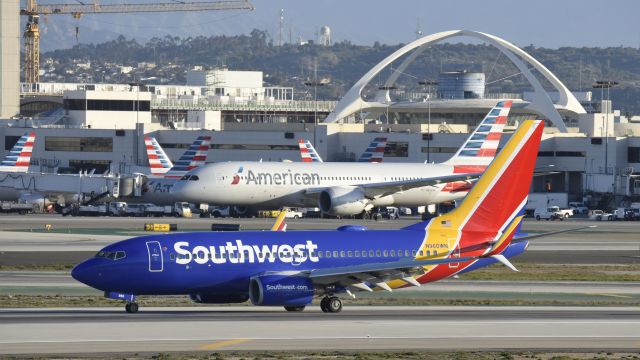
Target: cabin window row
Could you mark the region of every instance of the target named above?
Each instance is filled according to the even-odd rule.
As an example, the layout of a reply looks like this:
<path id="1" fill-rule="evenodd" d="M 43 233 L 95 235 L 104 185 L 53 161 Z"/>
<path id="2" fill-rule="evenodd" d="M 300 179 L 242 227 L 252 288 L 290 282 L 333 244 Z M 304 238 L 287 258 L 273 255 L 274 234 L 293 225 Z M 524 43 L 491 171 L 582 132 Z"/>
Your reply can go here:
<path id="1" fill-rule="evenodd" d="M 308 256 L 322 258 L 350 258 L 398 257 L 437 256 L 438 252 L 434 250 L 433 252 L 429 250 L 425 251 L 407 250 L 398 249 L 400 250 L 351 250 L 333 251 L 303 252 L 293 253 L 289 252 L 273 253 L 255 253 L 255 257 L 260 258 L 274 258 L 277 256 L 282 259 L 286 259 L 293 258 L 295 254 L 299 257 L 306 257 Z M 202 259 L 206 258 L 211 259 L 234 259 L 239 258 L 243 255 L 246 258 L 251 256 L 249 252 L 245 250 L 244 254 L 238 252 L 210 253 L 199 252 L 193 255 L 193 258 L 197 258 Z M 187 259 L 188 255 L 170 253 L 170 260 L 181 259 Z"/>

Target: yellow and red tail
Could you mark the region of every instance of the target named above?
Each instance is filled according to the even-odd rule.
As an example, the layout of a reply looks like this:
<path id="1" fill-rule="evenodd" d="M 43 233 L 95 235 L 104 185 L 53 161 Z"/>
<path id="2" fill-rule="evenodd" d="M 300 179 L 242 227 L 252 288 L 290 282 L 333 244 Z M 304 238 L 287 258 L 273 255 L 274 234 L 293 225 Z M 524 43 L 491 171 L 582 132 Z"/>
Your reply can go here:
<path id="1" fill-rule="evenodd" d="M 459 207 L 449 213 L 433 219 L 428 226 L 425 243 L 434 242 L 446 243 L 450 253 L 457 252 L 477 256 L 485 256 L 499 253 L 510 243 L 528 196 L 544 124 L 542 121 L 527 121 L 522 124 L 466 197 Z"/>

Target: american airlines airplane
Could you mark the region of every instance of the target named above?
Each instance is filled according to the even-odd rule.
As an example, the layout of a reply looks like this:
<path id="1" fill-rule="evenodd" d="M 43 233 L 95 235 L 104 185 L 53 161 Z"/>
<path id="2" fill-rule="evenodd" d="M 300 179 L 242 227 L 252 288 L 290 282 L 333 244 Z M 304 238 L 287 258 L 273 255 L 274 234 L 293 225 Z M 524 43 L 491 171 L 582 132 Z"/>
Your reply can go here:
<path id="1" fill-rule="evenodd" d="M 420 206 L 445 202 L 463 198 L 469 191 L 473 183 L 470 178 L 479 176 L 494 159 L 512 101 L 500 101 L 488 114 L 453 157 L 446 162 L 437 164 L 409 163 L 364 163 L 360 162 L 340 163 L 301 162 L 295 163 L 237 161 L 208 164 L 187 174 L 173 187 L 172 192 L 176 198 L 183 201 L 221 205 L 232 204 L 246 212 L 286 206 L 293 207 L 318 207 L 326 214 L 340 216 L 366 214 L 375 206 Z"/>
<path id="2" fill-rule="evenodd" d="M 530 239 L 575 229 L 529 236 L 518 236 L 543 130 L 543 121 L 525 121 L 505 146 L 458 208 L 444 215 L 397 230 L 369 230 L 361 226 L 345 225 L 333 231 L 262 231 L 178 233 L 137 237 L 115 243 L 103 248 L 93 257 L 77 265 L 70 273 L 74 279 L 104 292 L 105 297 L 126 302 L 125 308 L 128 313 L 138 312 L 137 295 L 188 295 L 194 302 L 214 304 L 250 302 L 259 306 L 283 306 L 287 311 L 300 312 L 317 297 L 321 298 L 320 307 L 323 312 L 336 313 L 342 310 L 341 296 L 354 296 L 359 291 L 392 290 L 436 281 L 498 262 L 515 269 L 509 258 L 525 252 Z"/>

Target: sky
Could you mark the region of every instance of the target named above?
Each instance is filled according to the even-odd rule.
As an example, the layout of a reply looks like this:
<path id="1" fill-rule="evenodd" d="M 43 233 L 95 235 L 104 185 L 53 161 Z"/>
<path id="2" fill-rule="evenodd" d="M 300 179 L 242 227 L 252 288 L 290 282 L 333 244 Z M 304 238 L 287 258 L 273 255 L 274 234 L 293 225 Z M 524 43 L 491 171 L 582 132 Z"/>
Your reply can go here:
<path id="1" fill-rule="evenodd" d="M 605 47 L 616 46 L 640 47 L 640 0 L 531 0 L 527 1 L 507 0 L 385 0 L 251 0 L 256 9 L 252 11 L 163 13 L 159 14 L 114 14 L 84 15 L 77 21 L 66 15 L 50 15 L 41 21 L 43 30 L 41 48 L 45 50 L 70 47 L 77 43 L 92 43 L 112 40 L 121 34 L 143 43 L 152 37 L 176 36 L 180 37 L 247 34 L 254 28 L 268 31 L 276 43 L 278 39 L 280 10 L 284 9 L 284 39 L 288 41 L 290 31 L 293 39 L 314 39 L 321 26 L 330 26 L 333 42 L 347 40 L 356 44 L 371 45 L 376 41 L 385 44 L 405 43 L 415 39 L 418 22 L 424 35 L 440 31 L 456 29 L 476 30 L 496 35 L 521 46 L 531 45 L 550 48 L 569 46 Z M 103 4 L 146 2 L 171 2 L 177 0 L 99 0 Z M 39 0 L 40 4 L 55 3 L 73 3 L 73 0 Z M 76 41 L 76 26 L 79 30 Z"/>

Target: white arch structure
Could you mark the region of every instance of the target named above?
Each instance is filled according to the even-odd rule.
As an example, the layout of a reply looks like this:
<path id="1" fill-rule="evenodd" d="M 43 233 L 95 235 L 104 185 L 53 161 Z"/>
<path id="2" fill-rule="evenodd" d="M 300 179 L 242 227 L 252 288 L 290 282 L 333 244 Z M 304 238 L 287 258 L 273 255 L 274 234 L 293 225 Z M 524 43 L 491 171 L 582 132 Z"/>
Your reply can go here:
<path id="1" fill-rule="evenodd" d="M 325 122 L 335 122 L 359 111 L 372 107 L 381 105 L 385 106 L 390 102 L 387 89 L 382 96 L 377 96 L 375 102 L 368 102 L 362 99 L 361 94 L 365 86 L 381 71 L 400 57 L 414 50 L 388 79 L 385 84 L 386 88 L 392 87 L 401 73 L 431 44 L 452 37 L 467 36 L 479 39 L 493 45 L 513 63 L 526 78 L 534 90 L 532 101 L 525 107 L 545 116 L 561 131 L 566 132 L 566 128 L 556 107 L 562 108 L 580 114 L 586 112 L 582 106 L 575 97 L 558 78 L 543 65 L 530 55 L 513 44 L 496 36 L 476 31 L 462 30 L 452 30 L 432 34 L 413 41 L 393 53 L 377 64 L 355 83 L 352 87 L 339 102 L 333 112 L 326 118 Z M 530 71 L 527 62 L 549 81 L 559 94 L 558 103 L 554 104 L 538 80 Z"/>

